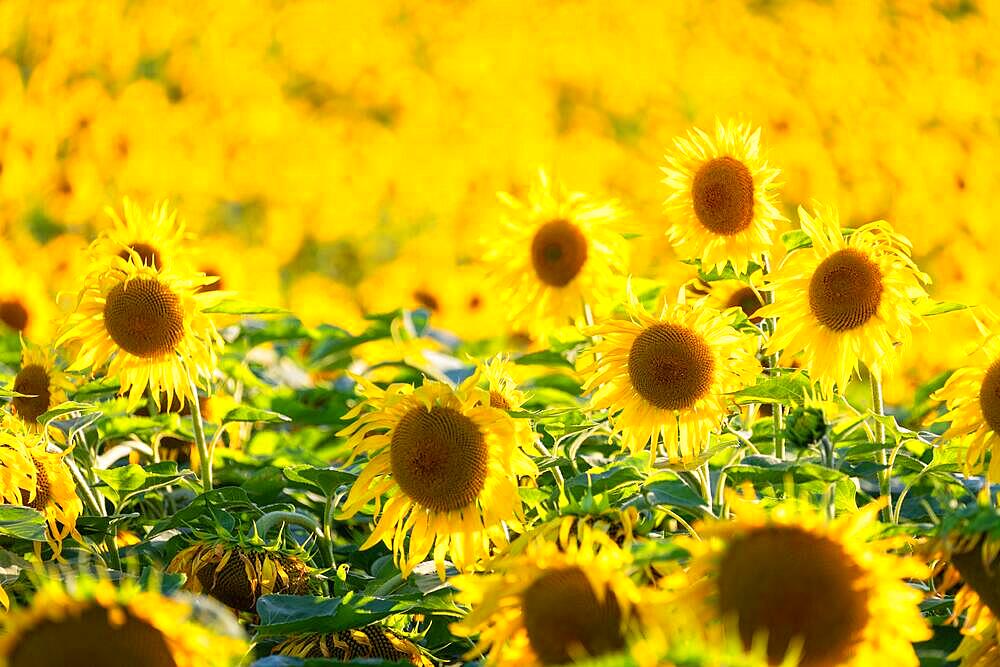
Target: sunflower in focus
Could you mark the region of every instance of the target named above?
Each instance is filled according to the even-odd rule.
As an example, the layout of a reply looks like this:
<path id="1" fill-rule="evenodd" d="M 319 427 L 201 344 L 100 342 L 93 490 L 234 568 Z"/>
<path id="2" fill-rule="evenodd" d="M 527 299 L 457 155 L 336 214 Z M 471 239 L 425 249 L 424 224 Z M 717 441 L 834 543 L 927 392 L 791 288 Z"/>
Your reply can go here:
<path id="1" fill-rule="evenodd" d="M 404 662 L 421 667 L 432 667 L 433 663 L 428 659 L 416 644 L 391 629 L 379 624 L 373 624 L 367 626 L 328 634 L 311 633 L 289 637 L 274 648 L 271 654 L 302 658 L 330 658 L 340 661 L 350 661 L 356 658 L 378 659 L 389 662 Z"/>
<path id="2" fill-rule="evenodd" d="M 13 397 L 11 401 L 14 414 L 28 429 L 38 431 L 42 426 L 36 422 L 42 414 L 66 401 L 66 391 L 73 388 L 68 376 L 57 367 L 52 351 L 25 342 L 22 354 L 21 368 L 13 379 L 10 387 L 13 391 L 26 396 Z"/>
<path id="3" fill-rule="evenodd" d="M 614 430 L 622 434 L 623 445 L 635 454 L 650 446 L 650 456 L 655 456 L 660 442 L 671 458 L 696 456 L 704 446 L 710 433 L 718 429 L 729 408 L 727 394 L 754 383 L 761 369 L 755 355 L 758 346 L 757 337 L 734 329 L 731 318 L 711 308 L 664 304 L 657 316 L 649 315 L 637 300 L 633 299 L 626 306 L 627 319 L 611 319 L 588 330 L 596 339 L 593 349 L 595 360 L 587 370 L 589 376 L 584 386 L 584 392 L 593 391 L 591 403 L 595 409 L 608 409 Z"/>
<path id="4" fill-rule="evenodd" d="M 798 655 L 800 667 L 867 667 L 880 664 L 906 666 L 919 664 L 911 643 L 929 638 L 931 633 L 920 613 L 921 592 L 905 583 L 905 579 L 926 577 L 926 567 L 914 558 L 893 556 L 887 551 L 899 545 L 897 540 L 871 540 L 879 504 L 870 505 L 856 513 L 831 522 L 806 504 L 788 500 L 768 510 L 752 500 L 733 495 L 731 499 L 735 520 L 703 522 L 694 527 L 701 539 L 681 538 L 678 543 L 691 553 L 690 579 L 695 582 L 689 598 L 702 603 L 706 624 L 719 619 L 727 636 L 738 636 L 747 650 L 765 649 L 771 665 L 781 663 L 789 655 Z"/>
<path id="5" fill-rule="evenodd" d="M 492 561 L 490 574 L 464 574 L 451 580 L 457 591 L 455 600 L 472 608 L 466 618 L 452 626 L 453 633 L 460 636 L 478 635 L 478 642 L 466 659 L 485 654 L 485 665 L 522 665 L 527 666 L 564 664 L 580 659 L 624 652 L 638 633 L 641 623 L 642 593 L 629 577 L 630 556 L 602 533 L 581 526 L 574 534 L 565 534 L 558 540 L 534 539 L 521 552 L 504 554 Z"/>
<path id="6" fill-rule="evenodd" d="M 184 602 L 142 588 L 131 580 L 123 579 L 118 586 L 107 580 L 81 577 L 64 582 L 54 577 L 45 579 L 33 597 L 30 606 L 12 610 L 0 618 L 0 667 L 37 667 L 41 665 L 74 665 L 84 663 L 96 667 L 127 665 L 141 667 L 217 667 L 237 664 L 248 648 L 244 639 L 225 635 L 195 621 L 193 608 Z"/>
<path id="7" fill-rule="evenodd" d="M 122 394 L 127 394 L 130 409 L 138 405 L 147 387 L 158 405 L 161 395 L 171 402 L 176 395 L 179 402 L 194 400 L 191 383 L 201 386 L 211 377 L 215 364 L 216 352 L 223 342 L 211 318 L 204 312 L 204 308 L 219 299 L 216 292 L 198 292 L 210 279 L 199 273 L 180 273 L 168 267 L 162 270 L 117 257 L 111 267 L 90 274 L 80 294 L 76 310 L 71 314 L 57 343 L 72 348 L 70 372 L 90 368 L 93 373 L 107 364 L 107 376 L 119 379 Z"/>
<path id="8" fill-rule="evenodd" d="M 927 296 L 924 286 L 930 279 L 919 271 L 910 257 L 910 242 L 882 221 L 867 223 L 846 237 L 840 230 L 838 213 L 832 208 L 817 208 L 812 216 L 802 206 L 798 210 L 802 228 L 813 244 L 790 252 L 764 289 L 776 291 L 775 302 L 757 310 L 758 317 L 777 317 L 777 330 L 768 343 L 768 353 L 803 354 L 803 364 L 826 394 L 836 385 L 843 391 L 852 375 L 863 363 L 878 380 L 894 367 L 900 345 L 909 342 L 911 326 L 920 318 L 914 300 Z"/>
<path id="9" fill-rule="evenodd" d="M 555 328 L 583 320 L 586 306 L 597 308 L 610 301 L 626 267 L 626 242 L 614 228 L 624 214 L 617 201 L 593 201 L 582 193 L 568 192 L 560 184 L 552 182 L 546 173 L 540 171 L 538 183 L 534 184 L 526 203 L 505 192 L 498 195 L 506 210 L 504 221 L 496 235 L 487 239 L 488 249 L 484 257 L 499 291 L 499 302 L 509 304 L 509 316 L 515 328 L 524 327 L 539 337 Z"/>
<path id="10" fill-rule="evenodd" d="M 170 210 L 166 201 L 156 204 L 148 212 L 126 196 L 122 204 L 124 219 L 112 207 L 105 210 L 112 220 L 113 226 L 107 230 L 92 244 L 91 253 L 94 258 L 104 260 L 114 257 L 126 260 L 131 259 L 138 265 L 159 270 L 169 267 L 174 267 L 185 233 L 185 226 L 178 218 L 176 210 Z"/>
<path id="11" fill-rule="evenodd" d="M 273 594 L 304 595 L 312 590 L 312 574 L 299 551 L 270 546 L 250 545 L 238 539 L 201 536 L 196 543 L 177 553 L 168 565 L 167 572 L 186 574 L 185 590 L 207 594 L 235 611 L 253 613 L 260 597 Z"/>
<path id="12" fill-rule="evenodd" d="M 395 561 L 405 577 L 432 551 L 440 579 L 445 579 L 444 557 L 448 556 L 461 571 L 473 566 L 490 553 L 490 545 L 506 543 L 505 524 L 522 520 L 522 510 L 518 487 L 518 475 L 534 477 L 538 472 L 526 451 L 532 446 L 528 436 L 505 411 L 491 406 L 489 394 L 475 386 L 475 375 L 456 389 L 428 379 L 419 387 L 396 383 L 383 390 L 359 377 L 359 386 L 367 398 L 344 417 L 356 421 L 337 435 L 346 436 L 354 457 L 367 453 L 368 461 L 352 487 L 343 509 L 344 518 L 351 518 L 374 499 L 377 522 L 362 550 L 382 542 L 393 551 Z M 383 506 L 382 495 L 390 496 Z"/>
<path id="13" fill-rule="evenodd" d="M 699 258 L 704 270 L 721 269 L 730 263 L 740 273 L 745 273 L 750 262 L 762 263 L 762 258 L 770 249 L 777 222 L 784 219 L 777 207 L 778 169 L 769 166 L 759 150 L 760 129 L 729 121 L 726 125 L 717 120 L 714 137 L 699 129 L 693 129 L 686 138 L 676 138 L 674 151 L 666 156 L 667 165 L 663 169 L 669 193 L 666 203 L 666 211 L 671 220 L 667 235 L 682 258 Z"/>

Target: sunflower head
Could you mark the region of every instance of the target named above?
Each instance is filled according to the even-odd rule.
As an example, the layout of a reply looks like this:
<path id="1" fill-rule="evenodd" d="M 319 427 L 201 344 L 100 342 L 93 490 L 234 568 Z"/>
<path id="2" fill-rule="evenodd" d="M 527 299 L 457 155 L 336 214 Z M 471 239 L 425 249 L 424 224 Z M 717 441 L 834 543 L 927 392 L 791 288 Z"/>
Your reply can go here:
<path id="1" fill-rule="evenodd" d="M 904 578 L 919 578 L 927 574 L 923 565 L 914 559 L 887 554 L 893 541 L 869 541 L 877 506 L 871 506 L 854 515 L 831 522 L 803 503 L 790 500 L 766 510 L 753 501 L 736 497 L 733 501 L 735 521 L 715 521 L 694 526 L 701 539 L 683 539 L 681 543 L 692 555 L 690 578 L 697 583 L 694 597 L 703 603 L 706 623 L 718 618 L 728 636 L 738 637 L 747 650 L 762 648 L 773 665 L 795 654 L 804 667 L 856 666 L 877 664 L 914 665 L 918 662 L 911 643 L 930 636 L 919 610 L 920 593 L 906 584 Z"/>
<path id="2" fill-rule="evenodd" d="M 38 418 L 47 411 L 60 404 L 66 400 L 66 391 L 72 387 L 67 375 L 57 367 L 53 353 L 49 350 L 26 343 L 22 355 L 21 368 L 15 376 L 10 387 L 13 391 L 25 395 L 12 398 L 13 412 L 28 429 L 36 430 L 41 427 L 37 422 Z"/>
<path id="3" fill-rule="evenodd" d="M 880 221 L 865 224 L 846 237 L 841 231 L 837 211 L 820 206 L 813 215 L 800 206 L 799 213 L 802 228 L 812 245 L 792 250 L 772 276 L 766 289 L 775 291 L 775 302 L 760 309 L 757 316 L 777 318 L 777 330 L 768 343 L 768 353 L 802 354 L 803 365 L 827 394 L 837 385 L 843 390 L 852 375 L 864 364 L 878 379 L 894 366 L 901 346 L 909 341 L 911 326 L 920 319 L 915 301 L 928 295 L 923 287 L 930 279 L 911 261 L 909 241 L 893 231 L 887 223 Z"/>
<path id="4" fill-rule="evenodd" d="M 91 247 L 92 260 L 110 265 L 122 261 L 131 261 L 138 265 L 158 270 L 176 266 L 185 235 L 185 226 L 178 218 L 176 210 L 171 210 L 167 202 L 160 202 L 147 211 L 127 197 L 123 199 L 122 209 L 123 217 L 110 207 L 105 210 L 112 219 L 112 227 L 101 234 Z"/>
<path id="5" fill-rule="evenodd" d="M 312 573 L 297 550 L 292 551 L 274 546 L 267 547 L 246 544 L 243 540 L 224 538 L 205 538 L 177 553 L 167 568 L 168 572 L 186 574 L 185 588 L 191 592 L 207 594 L 238 612 L 255 612 L 258 599 L 264 595 L 277 594 L 299 595 L 308 593 L 313 587 Z"/>
<path id="6" fill-rule="evenodd" d="M 360 628 L 350 629 L 332 633 L 311 633 L 289 637 L 275 647 L 271 654 L 303 658 L 330 658 L 345 662 L 360 658 L 378 659 L 391 662 L 404 662 L 421 667 L 432 667 L 432 663 L 416 644 L 399 633 L 381 624 L 373 624 Z"/>
<path id="7" fill-rule="evenodd" d="M 717 120 L 714 136 L 695 128 L 684 138 L 676 138 L 674 151 L 667 155 L 664 181 L 669 191 L 665 207 L 671 223 L 666 233 L 682 257 L 699 259 L 704 269 L 723 268 L 729 263 L 740 273 L 744 273 L 751 262 L 758 262 L 770 248 L 776 223 L 784 218 L 777 208 L 777 177 L 780 170 L 770 167 L 762 156 L 759 144 L 760 130 L 730 121 L 727 125 Z"/>
<path id="8" fill-rule="evenodd" d="M 728 315 L 706 306 L 696 308 L 684 305 L 664 305 L 655 316 L 649 314 L 636 300 L 626 306 L 627 319 L 612 319 L 594 326 L 590 332 L 599 338 L 593 347 L 595 361 L 589 369 L 584 391 L 593 391 L 592 406 L 609 411 L 614 429 L 622 434 L 623 443 L 634 453 L 647 449 L 654 457 L 661 444 L 670 457 L 696 455 L 704 445 L 709 434 L 718 429 L 730 409 L 727 394 L 754 382 L 761 368 L 755 357 L 757 345 L 755 336 L 737 331 Z"/>
<path id="9" fill-rule="evenodd" d="M 208 665 L 235 665 L 248 649 L 244 639 L 221 634 L 194 621 L 192 608 L 183 602 L 143 588 L 126 580 L 117 585 L 106 580 L 80 576 L 67 582 L 51 577 L 42 583 L 28 607 L 12 610 L 2 618 L 3 632 L 0 636 L 0 667 L 27 667 L 80 664 L 81 657 L 86 655 L 86 665 L 128 665 L 147 667 L 170 667 Z"/>
<path id="10" fill-rule="evenodd" d="M 724 279 L 709 282 L 699 279 L 691 281 L 684 286 L 687 298 L 694 303 L 701 304 L 706 304 L 720 311 L 725 311 L 732 308 L 738 308 L 753 324 L 759 324 L 761 319 L 756 313 L 764 304 L 764 299 L 761 291 L 756 287 L 762 280 L 758 272 L 748 276 L 748 282 L 738 280 Z"/>
<path id="11" fill-rule="evenodd" d="M 342 432 L 356 456 L 366 454 L 369 460 L 353 485 L 343 510 L 345 518 L 353 516 L 374 499 L 378 524 L 362 548 L 368 548 L 381 541 L 391 548 L 405 577 L 434 548 L 434 557 L 442 580 L 446 553 L 460 569 L 470 567 L 487 555 L 491 544 L 505 542 L 504 522 L 518 522 L 522 514 L 517 475 L 535 476 L 537 470 L 524 450 L 531 447 L 530 435 L 504 411 L 490 405 L 489 393 L 476 387 L 474 378 L 457 389 L 429 380 L 417 388 L 399 383 L 382 390 L 359 377 L 359 385 L 368 398 L 344 418 L 356 420 Z M 383 494 L 389 499 L 382 505 Z"/>

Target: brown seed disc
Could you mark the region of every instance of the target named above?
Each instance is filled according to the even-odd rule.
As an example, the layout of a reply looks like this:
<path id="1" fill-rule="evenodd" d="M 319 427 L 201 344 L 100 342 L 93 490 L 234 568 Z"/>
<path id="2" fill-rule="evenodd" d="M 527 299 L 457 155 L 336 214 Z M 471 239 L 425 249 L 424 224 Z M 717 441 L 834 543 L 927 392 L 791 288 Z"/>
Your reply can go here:
<path id="1" fill-rule="evenodd" d="M 522 615 L 529 642 L 534 652 L 543 664 L 565 664 L 582 655 L 597 656 L 623 649 L 625 642 L 622 627 L 622 612 L 616 599 L 609 589 L 600 601 L 585 573 L 576 566 L 547 571 L 538 577 L 522 594 Z"/>
<path id="2" fill-rule="evenodd" d="M 138 255 L 143 265 L 151 267 L 158 270 L 162 268 L 158 251 L 152 245 L 141 242 L 130 244 L 129 248 Z M 123 250 L 119 253 L 119 257 L 128 260 L 134 255 L 128 250 Z"/>
<path id="3" fill-rule="evenodd" d="M 184 314 L 180 298 L 166 286 L 154 279 L 135 279 L 115 286 L 109 291 L 103 311 L 106 330 L 114 342 L 125 351 L 141 358 L 152 358 L 172 353 L 184 337 Z"/>
<path id="4" fill-rule="evenodd" d="M 90 667 L 176 667 L 176 662 L 164 635 L 149 623 L 126 612 L 122 624 L 114 625 L 110 622 L 108 610 L 95 605 L 79 614 L 68 614 L 57 620 L 47 619 L 25 632 L 11 649 L 8 660 L 9 667 L 50 667 L 58 665 L 86 665 Z"/>
<path id="5" fill-rule="evenodd" d="M 393 475 L 400 488 L 412 499 L 421 505 L 434 511 L 445 512 L 467 507 L 474 503 L 484 486 L 488 471 L 488 450 L 484 436 L 470 418 L 451 408 L 435 406 L 428 411 L 422 407 L 412 409 L 402 417 L 393 432 L 390 445 L 390 459 Z"/>
<path id="6" fill-rule="evenodd" d="M 206 593 L 228 606 L 239 611 L 254 612 L 258 596 L 257 587 L 248 578 L 243 559 L 239 557 L 239 552 L 234 552 L 220 571 L 216 572 L 217 563 L 208 562 L 201 566 L 195 574 L 202 588 Z"/>
<path id="7" fill-rule="evenodd" d="M 883 290 L 882 274 L 878 266 L 860 251 L 848 248 L 835 252 L 820 263 L 810 280 L 809 291 L 809 303 L 811 311 L 821 324 L 836 332 L 842 332 L 862 326 L 876 314 L 881 301 Z"/>
<path id="8" fill-rule="evenodd" d="M 422 307 L 433 313 L 435 313 L 439 311 L 441 307 L 440 302 L 433 294 L 425 290 L 420 289 L 415 291 L 413 295 L 414 300 Z"/>
<path id="9" fill-rule="evenodd" d="M 992 562 L 987 565 L 983 563 L 983 541 L 978 539 L 973 547 L 963 553 L 954 553 L 951 557 L 951 563 L 957 569 L 963 580 L 979 597 L 995 616 L 1000 615 L 1000 573 L 998 569 L 1000 558 L 994 558 Z"/>
<path id="10" fill-rule="evenodd" d="M 720 610 L 724 616 L 735 615 L 743 643 L 749 649 L 756 635 L 767 635 L 767 653 L 772 664 L 780 664 L 794 638 L 803 639 L 801 667 L 836 667 L 852 655 L 856 646 L 863 638 L 863 631 L 869 620 L 867 601 L 868 590 L 858 586 L 864 573 L 836 542 L 794 527 L 775 526 L 757 529 L 733 541 L 720 562 L 718 580 Z"/>
<path id="11" fill-rule="evenodd" d="M 224 282 L 218 269 L 211 267 L 204 267 L 200 270 L 208 277 L 213 278 L 218 278 L 215 282 L 197 287 L 199 292 L 221 291 L 225 289 Z"/>
<path id="12" fill-rule="evenodd" d="M 729 156 L 725 156 L 710 160 L 701 166 L 695 174 L 692 185 L 692 197 L 695 214 L 702 225 L 713 233 L 724 236 L 731 236 L 746 230 L 752 224 L 754 207 L 754 186 L 752 174 L 743 163 Z"/>
<path id="13" fill-rule="evenodd" d="M 578 275 L 586 262 L 588 255 L 588 240 L 576 225 L 566 220 L 559 219 L 548 222 L 540 227 L 533 238 L 531 250 L 533 266 L 537 276 L 542 282 L 554 287 L 565 287 Z"/>
<path id="14" fill-rule="evenodd" d="M 502 394 L 494 390 L 490 390 L 490 407 L 501 409 L 506 411 L 511 409 L 510 403 L 507 400 Z"/>
<path id="15" fill-rule="evenodd" d="M 1000 434 L 1000 359 L 992 363 L 985 374 L 979 391 L 979 402 L 984 421 L 994 433 Z"/>
<path id="16" fill-rule="evenodd" d="M 752 321 L 757 322 L 760 318 L 755 317 L 755 313 L 764 305 L 759 297 L 751 287 L 745 287 L 736 291 L 731 295 L 726 304 L 726 308 L 740 307 L 744 314 Z"/>
<path id="17" fill-rule="evenodd" d="M 17 413 L 25 422 L 35 423 L 38 417 L 48 410 L 50 405 L 50 378 L 47 370 L 39 364 L 31 364 L 21 369 L 14 379 L 14 392 L 34 396 L 30 398 L 18 397 L 13 398 L 12 402 Z"/>
<path id="18" fill-rule="evenodd" d="M 29 313 L 22 303 L 18 301 L 5 301 L 0 303 L 0 321 L 8 327 L 17 331 L 24 331 L 28 325 L 29 319 Z"/>
<path id="19" fill-rule="evenodd" d="M 31 457 L 36 470 L 36 487 L 34 499 L 29 502 L 30 494 L 22 488 L 21 492 L 22 504 L 43 512 L 51 499 L 51 488 L 48 473 L 44 465 L 38 458 Z"/>
<path id="20" fill-rule="evenodd" d="M 668 410 L 679 410 L 691 407 L 699 399 L 710 392 L 713 380 L 715 363 L 711 349 L 703 338 L 684 326 L 673 324 L 654 324 L 641 332 L 632 343 L 628 361 L 628 370 L 632 386 L 648 402 L 658 408 Z"/>

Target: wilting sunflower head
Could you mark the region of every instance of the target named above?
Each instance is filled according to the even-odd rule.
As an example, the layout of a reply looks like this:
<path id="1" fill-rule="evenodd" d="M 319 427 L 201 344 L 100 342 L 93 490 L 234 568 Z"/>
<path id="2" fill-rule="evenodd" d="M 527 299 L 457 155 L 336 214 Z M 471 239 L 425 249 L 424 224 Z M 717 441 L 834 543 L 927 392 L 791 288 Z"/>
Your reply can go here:
<path id="1" fill-rule="evenodd" d="M 730 409 L 728 394 L 756 381 L 761 368 L 755 356 L 757 341 L 755 336 L 736 330 L 732 325 L 732 318 L 707 306 L 664 305 L 656 317 L 649 314 L 634 300 L 626 309 L 628 319 L 608 319 L 589 330 L 599 340 L 593 345 L 594 358 L 584 390 L 593 391 L 592 404 L 594 408 L 608 410 L 615 430 L 621 433 L 623 444 L 634 453 L 648 449 L 653 457 L 662 446 L 671 458 L 694 456 L 703 448 L 710 433 L 717 430 Z"/>
<path id="2" fill-rule="evenodd" d="M 185 588 L 191 592 L 207 594 L 238 612 L 255 612 L 258 599 L 264 595 L 277 594 L 299 595 L 308 593 L 312 588 L 312 573 L 299 553 L 274 547 L 251 546 L 240 541 L 214 538 L 201 540 L 176 554 L 167 568 L 168 572 L 186 574 Z"/>
<path id="3" fill-rule="evenodd" d="M 76 350 L 69 370 L 99 370 L 107 364 L 107 376 L 119 378 L 122 394 L 127 394 L 130 408 L 137 406 L 147 388 L 157 402 L 162 394 L 169 400 L 193 400 L 190 378 L 199 383 L 210 377 L 215 365 L 216 353 L 222 342 L 213 322 L 203 309 L 219 298 L 216 293 L 198 293 L 198 288 L 207 280 L 203 274 L 177 272 L 168 268 L 161 271 L 129 260 L 90 274 L 82 291 L 75 311 L 68 320 L 57 344 L 72 344 Z"/>
<path id="4" fill-rule="evenodd" d="M 930 279 L 918 270 L 910 257 L 910 242 L 882 221 L 867 223 L 846 237 L 841 233 L 837 211 L 820 206 L 812 216 L 800 206 L 799 213 L 802 229 L 811 240 L 811 246 L 792 250 L 771 278 L 767 289 L 775 291 L 775 302 L 760 309 L 757 316 L 778 318 L 777 330 L 768 343 L 768 353 L 802 354 L 803 365 L 827 394 L 837 385 L 843 390 L 852 375 L 864 364 L 878 379 L 894 366 L 901 346 L 909 341 L 911 326 L 920 319 L 915 300 L 926 297 L 925 285 Z"/>
<path id="5" fill-rule="evenodd" d="M 14 413 L 25 426 L 32 430 L 38 430 L 41 426 L 36 422 L 42 414 L 65 401 L 66 391 L 72 387 L 67 375 L 57 367 L 52 351 L 29 344 L 25 344 L 20 369 L 13 379 L 10 389 L 25 396 L 15 397 L 11 400 Z"/>
<path id="6" fill-rule="evenodd" d="M 944 436 L 951 446 L 964 448 L 965 474 L 982 474 L 986 469 L 987 454 L 989 454 L 989 478 L 1000 479 L 1000 336 L 991 334 L 984 339 L 972 364 L 957 370 L 951 375 L 943 387 L 932 395 L 934 399 L 946 402 L 947 412 L 936 420 L 951 423 Z"/>
<path id="7" fill-rule="evenodd" d="M 699 129 L 693 129 L 686 138 L 676 138 L 674 151 L 666 156 L 667 165 L 663 169 L 669 194 L 665 205 L 669 219 L 668 236 L 682 258 L 698 258 L 706 271 L 731 264 L 740 273 L 744 273 L 750 262 L 758 262 L 769 251 L 777 222 L 784 219 L 777 207 L 777 178 L 779 170 L 770 166 L 761 154 L 759 142 L 760 130 L 730 120 L 726 125 L 717 120 L 714 137 Z"/>
<path id="8" fill-rule="evenodd" d="M 415 643 L 393 630 L 381 624 L 373 624 L 360 628 L 350 629 L 332 633 L 311 633 L 289 637 L 274 648 L 271 654 L 303 658 L 330 658 L 344 662 L 359 658 L 379 659 L 390 662 L 405 662 L 422 667 L 432 667 L 432 663 Z"/>
<path id="9" fill-rule="evenodd" d="M 629 577 L 630 557 L 602 533 L 583 529 L 558 541 L 546 539 L 533 540 L 523 551 L 503 555 L 491 562 L 490 574 L 462 574 L 451 581 L 458 590 L 457 600 L 472 607 L 467 617 L 452 627 L 453 632 L 462 636 L 479 635 L 478 643 L 468 657 L 486 654 L 487 665 L 550 665 L 565 664 L 586 656 L 596 657 L 625 651 L 640 625 L 641 591 Z"/>
<path id="10" fill-rule="evenodd" d="M 525 203 L 504 192 L 498 196 L 507 209 L 505 223 L 498 228 L 496 235 L 484 241 L 486 245 L 485 261 L 490 267 L 501 301 L 507 304 L 513 325 L 543 337 L 550 330 L 583 320 L 585 304 L 593 308 L 607 304 L 621 284 L 621 275 L 626 267 L 626 243 L 615 227 L 624 215 L 617 201 L 596 202 L 581 193 L 569 192 L 542 172 Z"/>
<path id="11" fill-rule="evenodd" d="M 339 434 L 347 437 L 354 456 L 367 455 L 368 460 L 353 486 L 342 511 L 347 519 L 375 500 L 376 527 L 361 548 L 368 548 L 381 541 L 391 549 L 404 577 L 433 549 L 439 575 L 444 579 L 446 554 L 460 570 L 473 566 L 489 553 L 491 544 L 506 542 L 504 524 L 522 519 L 517 475 L 534 476 L 538 471 L 525 452 L 532 444 L 528 432 L 518 427 L 505 411 L 491 406 L 488 393 L 467 382 L 456 390 L 444 384 L 427 380 L 418 388 L 398 383 L 382 390 L 359 377 L 359 385 L 368 397 L 344 418 L 356 420 Z M 383 507 L 382 496 L 389 496 Z"/>
<path id="12" fill-rule="evenodd" d="M 0 667 L 33 667 L 84 664 L 100 667 L 123 665 L 138 667 L 201 667 L 235 665 L 248 649 L 243 638 L 224 635 L 194 621 L 191 607 L 183 602 L 143 588 L 126 580 L 117 585 L 105 580 L 82 577 L 63 582 L 52 576 L 43 582 L 28 607 L 12 610 L 0 619 Z"/>
<path id="13" fill-rule="evenodd" d="M 123 261 L 158 270 L 168 267 L 175 268 L 180 255 L 179 251 L 185 237 L 185 226 L 178 218 L 176 210 L 171 210 L 165 201 L 154 205 L 149 211 L 145 211 L 134 201 L 126 197 L 122 205 L 124 220 L 114 208 L 108 207 L 106 211 L 112 220 L 113 226 L 101 234 L 91 247 L 92 260 L 109 266 Z"/>
<path id="14" fill-rule="evenodd" d="M 803 667 L 869 666 L 878 664 L 918 665 L 911 643 L 931 636 L 919 610 L 920 592 L 904 583 L 906 578 L 920 578 L 927 574 L 923 564 L 912 558 L 887 554 L 894 541 L 869 541 L 878 506 L 869 506 L 858 513 L 831 522 L 804 503 L 786 501 L 768 511 L 750 500 L 734 498 L 735 521 L 715 521 L 694 526 L 702 540 L 683 538 L 681 543 L 692 555 L 690 578 L 697 582 L 691 597 L 703 603 L 706 621 L 719 620 L 727 636 L 737 636 L 747 649 L 763 650 L 772 664 L 779 664 L 790 654 L 798 657 Z"/>

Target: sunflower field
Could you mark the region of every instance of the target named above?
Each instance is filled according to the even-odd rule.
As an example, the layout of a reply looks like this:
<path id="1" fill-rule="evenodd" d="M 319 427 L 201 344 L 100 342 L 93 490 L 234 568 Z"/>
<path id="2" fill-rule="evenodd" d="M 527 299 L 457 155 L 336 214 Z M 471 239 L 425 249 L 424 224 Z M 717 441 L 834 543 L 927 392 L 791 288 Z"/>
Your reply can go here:
<path id="1" fill-rule="evenodd" d="M 335 665 L 674 667 L 1000 667 L 1000 305 L 996 245 L 1000 142 L 1000 0 L 100 0 L 0 0 L 0 667 L 331 667 Z"/>

